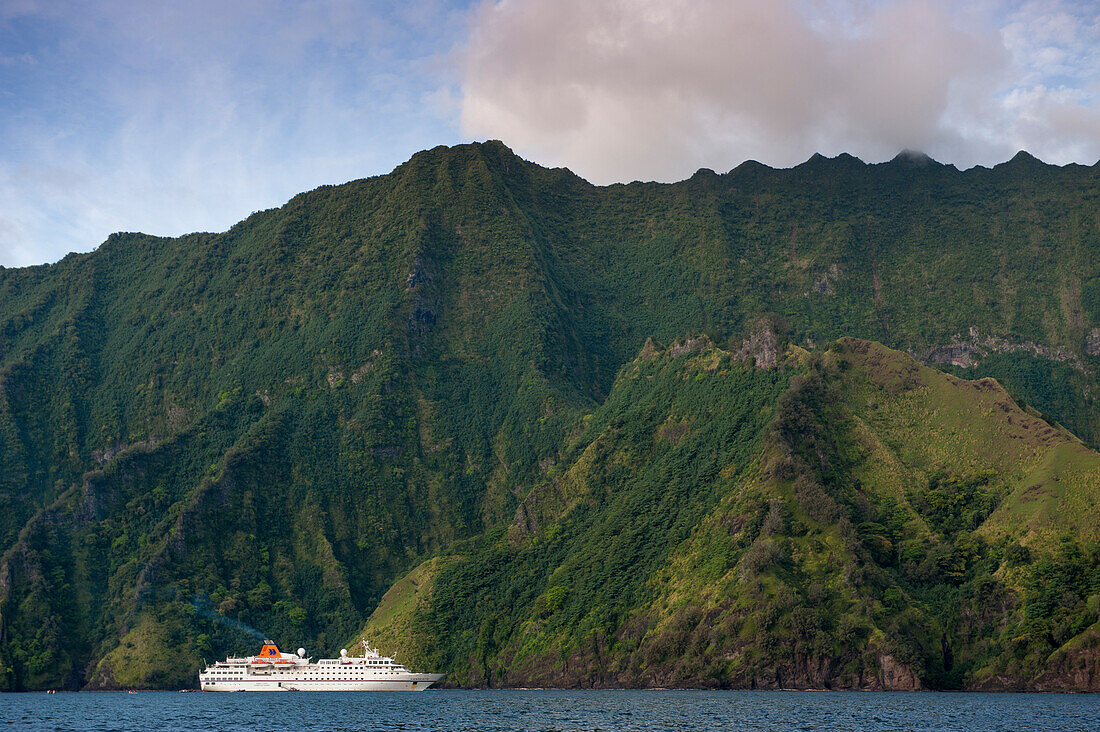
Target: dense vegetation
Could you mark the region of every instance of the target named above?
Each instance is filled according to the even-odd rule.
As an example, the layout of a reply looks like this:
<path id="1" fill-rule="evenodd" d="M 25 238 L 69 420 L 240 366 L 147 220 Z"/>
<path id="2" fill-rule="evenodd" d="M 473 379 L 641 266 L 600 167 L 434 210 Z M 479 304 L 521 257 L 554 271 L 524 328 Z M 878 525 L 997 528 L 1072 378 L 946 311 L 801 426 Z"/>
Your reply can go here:
<path id="1" fill-rule="evenodd" d="M 435 601 L 423 620 L 423 630 L 436 645 L 435 664 L 464 670 L 468 681 L 485 682 L 520 670 L 504 668 L 489 654 L 510 642 L 518 655 L 543 653 L 573 638 L 604 639 L 614 634 L 630 610 L 647 601 L 652 593 L 646 582 L 753 462 L 764 428 L 772 418 L 775 400 L 787 381 L 781 372 L 753 370 L 724 353 L 708 352 L 713 359 L 704 365 L 684 354 L 672 359 L 650 357 L 624 373 L 601 408 L 583 421 L 583 430 L 561 458 L 569 470 L 548 470 L 548 482 L 534 486 L 511 533 L 490 532 L 463 554 L 471 555 L 436 580 Z M 568 506 L 565 517 L 547 527 L 539 525 Z"/>
<path id="2" fill-rule="evenodd" d="M 847 340 L 820 354 L 792 353 L 781 368 L 755 375 L 712 346 L 685 356 L 679 343 L 667 352 L 650 352 L 625 368 L 606 402 L 591 415 L 552 483 L 532 489 L 508 533 L 489 533 L 436 566 L 428 581 L 397 593 L 431 593 L 424 602 L 405 602 L 401 624 L 388 612 L 372 618 L 364 632 L 374 639 L 401 637 L 401 653 L 426 664 L 451 669 L 460 684 L 886 688 L 1027 688 L 1048 673 L 1052 653 L 1070 653 L 1073 667 L 1095 663 L 1073 647 L 1096 648 L 1087 629 L 1098 621 L 1100 590 L 1100 535 L 1076 496 L 1094 496 L 1100 481 L 1100 456 L 1012 404 L 995 383 L 954 381 L 881 346 Z M 1020 514 L 1020 509 L 1060 483 L 1067 494 L 1053 501 L 1062 520 Z M 920 444 L 944 429 L 957 434 L 937 455 Z M 1038 460 L 1051 471 L 1040 483 L 1026 470 Z M 967 415 L 1005 405 L 983 425 Z M 734 406 L 749 393 L 764 403 L 743 411 Z M 888 464 L 889 480 L 877 475 Z"/>
<path id="3" fill-rule="evenodd" d="M 777 171 L 749 162 L 722 176 L 704 170 L 683 183 L 594 187 L 570 173 L 526 164 L 497 142 L 422 152 L 389 175 L 303 193 L 278 210 L 256 213 L 227 232 L 169 239 L 118 233 L 93 253 L 0 274 L 0 681 L 4 688 L 170 686 L 190 684 L 202 659 L 253 647 L 252 629 L 329 654 L 347 642 L 376 608 L 403 608 L 404 643 L 463 682 L 783 684 L 893 685 L 908 672 L 927 686 L 1027 684 L 1092 647 L 1096 553 L 1081 515 L 1097 488 L 1086 467 L 1092 453 L 1037 418 L 1058 422 L 1093 446 L 1100 441 L 1095 393 L 1100 339 L 1098 168 L 1046 166 L 1024 155 L 994 169 L 959 170 L 910 157 L 871 167 L 844 155 Z M 959 376 L 995 375 L 1031 412 L 1019 412 L 1009 398 L 926 433 L 912 428 L 950 409 L 948 382 L 879 397 L 831 372 L 824 344 L 843 336 L 866 337 L 952 367 Z M 951 453 L 962 436 L 979 446 L 1006 414 L 1024 414 L 1047 437 L 1004 442 L 1012 461 Z M 761 316 L 779 336 L 808 349 L 767 370 L 757 326 Z M 396 579 L 433 559 L 417 602 L 379 602 Z M 789 658 L 815 659 L 829 671 L 799 678 Z M 646 341 L 700 344 L 712 344 L 673 355 Z M 986 624 L 959 627 L 960 613 Z"/>

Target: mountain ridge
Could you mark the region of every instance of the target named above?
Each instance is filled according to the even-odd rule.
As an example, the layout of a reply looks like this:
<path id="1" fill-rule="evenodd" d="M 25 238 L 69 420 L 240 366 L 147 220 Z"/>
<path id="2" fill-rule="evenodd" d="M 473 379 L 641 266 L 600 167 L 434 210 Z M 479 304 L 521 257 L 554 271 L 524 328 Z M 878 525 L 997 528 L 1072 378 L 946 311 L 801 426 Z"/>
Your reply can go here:
<path id="1" fill-rule="evenodd" d="M 990 166 L 977 165 L 960 170 L 953 164 L 940 162 L 920 151 L 905 149 L 889 160 L 871 164 L 845 151 L 831 157 L 815 152 L 805 161 L 788 167 L 774 167 L 752 159 L 743 161 L 727 171 L 720 173 L 711 168 L 701 168 L 683 180 L 664 182 L 635 180 L 628 182 L 618 182 L 602 185 L 591 183 L 566 167 L 543 168 L 547 170 L 562 173 L 595 188 L 654 184 L 672 186 L 687 182 L 700 173 L 709 173 L 719 177 L 728 177 L 743 169 L 753 169 L 774 172 L 791 171 L 820 161 L 845 164 L 856 163 L 861 167 L 895 166 L 913 158 L 926 160 L 936 168 L 948 169 L 959 174 L 993 170 L 999 167 L 1036 164 L 1038 168 L 1061 170 L 1094 169 L 1100 167 L 1100 160 L 1093 164 L 1069 163 L 1062 165 L 1044 162 L 1022 149 L 1007 160 Z M 57 261 L 15 267 L 0 265 L 0 270 L 28 270 L 53 267 L 65 259 L 86 257 L 115 240 L 133 236 L 161 239 L 166 241 L 196 236 L 226 234 L 256 217 L 279 211 L 297 199 L 318 191 L 332 189 L 390 177 L 419 157 L 431 154 L 447 153 L 457 149 L 474 148 L 483 149 L 487 147 L 504 153 L 519 163 L 531 164 L 497 138 L 486 141 L 437 146 L 414 154 L 410 160 L 397 166 L 393 171 L 350 180 L 342 183 L 328 183 L 294 195 L 283 204 L 253 212 L 224 231 L 198 230 L 174 236 L 165 236 L 136 231 L 119 231 L 110 234 L 101 246 L 87 252 L 69 252 Z M 925 167 L 909 165 L 914 169 Z"/>

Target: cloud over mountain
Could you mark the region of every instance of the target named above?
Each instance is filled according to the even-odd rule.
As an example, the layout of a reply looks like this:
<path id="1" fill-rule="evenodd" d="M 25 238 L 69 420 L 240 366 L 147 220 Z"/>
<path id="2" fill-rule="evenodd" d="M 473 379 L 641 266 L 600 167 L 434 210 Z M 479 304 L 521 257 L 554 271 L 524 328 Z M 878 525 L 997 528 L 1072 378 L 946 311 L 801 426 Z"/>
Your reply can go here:
<path id="1" fill-rule="evenodd" d="M 498 137 L 540 160 L 564 164 L 597 181 L 682 178 L 698 167 L 731 167 L 750 157 L 775 165 L 795 164 L 813 153 L 847 151 L 872 159 L 887 159 L 903 148 L 919 149 L 961 166 L 1002 161 L 1022 146 L 1055 163 L 1100 154 L 1100 124 L 1094 99 L 1077 86 L 1088 86 L 1085 51 L 1098 30 L 1052 2 L 961 10 L 940 2 L 910 0 L 888 3 L 840 2 L 814 7 L 791 0 L 752 2 L 625 0 L 595 4 L 580 0 L 522 0 L 486 3 L 477 11 L 466 55 L 462 115 L 464 132 L 476 136 Z"/>

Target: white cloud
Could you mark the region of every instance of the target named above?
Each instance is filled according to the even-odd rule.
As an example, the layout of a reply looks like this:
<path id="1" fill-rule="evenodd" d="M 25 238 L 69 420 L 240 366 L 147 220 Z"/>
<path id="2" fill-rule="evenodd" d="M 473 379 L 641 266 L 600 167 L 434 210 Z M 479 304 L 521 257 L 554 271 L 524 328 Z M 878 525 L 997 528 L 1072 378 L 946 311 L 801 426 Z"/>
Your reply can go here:
<path id="1" fill-rule="evenodd" d="M 501 0 L 480 6 L 466 53 L 461 124 L 468 135 L 500 138 L 536 160 L 568 166 L 597 182 L 683 178 L 701 166 L 725 170 L 751 157 L 773 165 L 794 165 L 815 152 L 830 154 L 847 151 L 869 160 L 887 159 L 903 148 L 919 149 L 961 167 L 1000 162 L 1022 146 L 1055 163 L 1100 151 L 1094 101 L 1075 88 L 1048 89 L 1043 82 L 1062 76 L 1082 84 L 1082 68 L 1097 61 L 1096 17 L 1053 2 L 960 8 L 936 1 L 798 3 L 794 0 L 608 0 Z"/>
<path id="2" fill-rule="evenodd" d="M 456 141 L 453 125 L 444 117 L 446 94 L 438 94 L 439 115 L 422 100 L 447 81 L 425 61 L 451 45 L 464 26 L 449 21 L 463 16 L 439 0 L 419 0 L 396 6 L 347 0 L 311 0 L 307 2 L 195 0 L 184 4 L 115 0 L 93 3 L 65 0 L 40 5 L 0 1 L 0 33 L 22 37 L 22 47 L 4 50 L 0 64 L 0 95 L 12 95 L 0 108 L 0 220 L 0 264 L 17 265 L 56 260 L 68 251 L 93 249 L 113 231 L 142 231 L 162 235 L 224 229 L 256 210 L 278 205 L 302 190 L 387 171 L 419 149 Z M 29 72 L 17 67 L 26 53 L 40 62 Z"/>
<path id="3" fill-rule="evenodd" d="M 1016 148 L 1027 149 L 1048 162 L 1060 163 L 1077 162 L 1093 164 L 1100 156 L 1100 4 L 1093 2 L 1076 3 L 1059 0 L 1029 0 L 1012 8 L 1001 31 L 1004 44 L 1012 59 L 1010 73 L 991 119 L 998 132 Z"/>

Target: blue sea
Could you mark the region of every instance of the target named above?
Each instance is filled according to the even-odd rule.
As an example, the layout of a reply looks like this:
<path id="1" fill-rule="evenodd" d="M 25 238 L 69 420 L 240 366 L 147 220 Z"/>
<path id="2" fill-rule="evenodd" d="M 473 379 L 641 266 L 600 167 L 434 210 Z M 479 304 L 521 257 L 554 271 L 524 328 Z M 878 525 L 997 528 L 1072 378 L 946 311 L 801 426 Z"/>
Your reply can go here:
<path id="1" fill-rule="evenodd" d="M 940 693 L 651 691 L 464 691 L 435 690 L 419 693 L 360 693 L 212 694 L 175 692 L 19 694 L 0 694 L 0 728 L 31 730 L 274 730 L 373 730 L 396 731 L 476 730 L 485 732 L 531 730 L 577 731 L 616 730 L 927 730 L 935 732 L 1017 730 L 1100 730 L 1100 695 Z"/>

